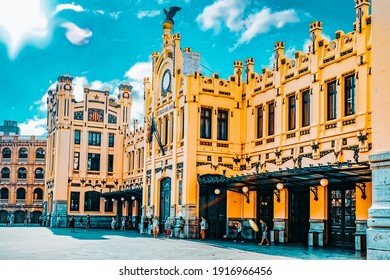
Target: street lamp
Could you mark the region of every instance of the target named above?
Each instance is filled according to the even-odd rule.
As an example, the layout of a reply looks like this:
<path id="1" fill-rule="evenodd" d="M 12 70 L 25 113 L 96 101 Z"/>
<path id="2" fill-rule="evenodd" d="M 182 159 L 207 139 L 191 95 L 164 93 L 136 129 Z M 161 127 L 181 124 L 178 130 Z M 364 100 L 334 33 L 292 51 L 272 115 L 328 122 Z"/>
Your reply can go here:
<path id="1" fill-rule="evenodd" d="M 220 192 L 220 188 L 219 190 L 218 188 L 214 190 L 214 193 L 217 195 L 219 195 L 221 191 Z"/>

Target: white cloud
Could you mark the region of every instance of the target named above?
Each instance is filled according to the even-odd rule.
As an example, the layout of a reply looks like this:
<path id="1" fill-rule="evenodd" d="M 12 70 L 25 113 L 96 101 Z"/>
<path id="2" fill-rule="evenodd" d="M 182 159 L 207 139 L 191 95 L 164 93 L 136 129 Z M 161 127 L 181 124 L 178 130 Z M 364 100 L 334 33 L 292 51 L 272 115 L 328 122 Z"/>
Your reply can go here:
<path id="1" fill-rule="evenodd" d="M 295 56 L 295 52 L 297 51 L 295 46 L 293 46 L 289 47 L 286 51 L 285 49 L 285 56 L 289 59 L 293 59 Z"/>
<path id="2" fill-rule="evenodd" d="M 80 5 L 76 5 L 73 1 L 72 3 L 60 4 L 57 5 L 53 13 L 53 15 L 60 13 L 61 11 L 68 10 L 72 10 L 76 12 L 82 12 L 86 10 Z"/>
<path id="3" fill-rule="evenodd" d="M 144 77 L 151 77 L 152 73 L 152 61 L 150 60 L 147 62 L 139 62 L 135 64 L 131 67 L 126 72 L 124 76 L 129 80 L 129 82 L 133 87 L 133 96 L 132 115 L 132 119 L 136 119 L 143 120 L 144 112 L 143 88 Z"/>
<path id="4" fill-rule="evenodd" d="M 196 19 L 202 30 L 206 30 L 213 29 L 217 32 L 219 32 L 221 28 L 223 22 L 230 31 L 237 31 L 242 30 L 244 25 L 243 16 L 244 11 L 246 7 L 247 1 L 227 0 L 220 0 L 210 5 L 205 7 L 203 11 Z"/>
<path id="5" fill-rule="evenodd" d="M 88 28 L 84 29 L 79 28 L 78 26 L 71 22 L 66 22 L 60 25 L 68 30 L 66 32 L 65 34 L 66 38 L 73 44 L 79 46 L 81 46 L 87 44 L 92 36 L 92 33 Z"/>
<path id="6" fill-rule="evenodd" d="M 23 45 L 28 42 L 37 46 L 43 46 L 48 42 L 49 28 L 50 30 L 49 21 L 49 17 L 47 13 L 44 1 L 38 0 L 13 0 L 11 1 L 0 1 L 0 39 L 6 43 L 9 57 L 12 59 L 16 58 Z"/>
<path id="7" fill-rule="evenodd" d="M 35 115 L 33 119 L 29 119 L 19 125 L 19 127 L 21 131 L 21 135 L 30 135 L 41 136 L 47 133 L 47 118 L 40 118 L 36 116 Z"/>
<path id="8" fill-rule="evenodd" d="M 268 8 L 264 8 L 263 10 L 255 14 L 249 15 L 245 22 L 245 26 L 244 31 L 241 35 L 240 40 L 236 43 L 239 45 L 244 43 L 248 43 L 254 37 L 259 34 L 266 33 L 273 27 L 278 29 L 289 23 L 299 22 L 299 18 L 294 10 L 286 10 L 279 12 L 274 13 Z"/>
<path id="9" fill-rule="evenodd" d="M 196 19 L 196 20 L 203 31 L 212 29 L 216 32 L 220 31 L 223 24 L 232 32 L 240 33 L 240 37 L 234 47 L 228 50 L 232 51 L 237 47 L 242 44 L 250 42 L 257 35 L 269 32 L 273 28 L 281 28 L 289 23 L 299 22 L 298 14 L 293 9 L 274 12 L 269 8 L 265 7 L 260 11 L 254 13 L 251 9 L 247 9 L 249 7 L 250 1 L 226 0 L 218 0 L 217 2 L 205 7 L 203 11 Z M 249 14 L 245 11 L 250 10 Z"/>
<path id="10" fill-rule="evenodd" d="M 153 17 L 157 16 L 161 14 L 161 11 L 159 10 L 142 10 L 137 13 L 137 18 L 140 19 L 144 18 L 145 17 Z"/>
<path id="11" fill-rule="evenodd" d="M 116 12 L 110 12 L 109 14 L 112 19 L 117 20 L 118 20 L 119 17 L 122 12 L 123 11 L 118 11 Z"/>

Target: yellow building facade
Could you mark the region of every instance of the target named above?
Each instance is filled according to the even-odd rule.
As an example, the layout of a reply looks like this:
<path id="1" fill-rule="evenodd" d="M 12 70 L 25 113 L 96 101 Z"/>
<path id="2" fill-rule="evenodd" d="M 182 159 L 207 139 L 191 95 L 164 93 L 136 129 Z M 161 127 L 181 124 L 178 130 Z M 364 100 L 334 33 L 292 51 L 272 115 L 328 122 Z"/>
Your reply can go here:
<path id="1" fill-rule="evenodd" d="M 368 210 L 372 204 L 372 179 L 369 158 L 372 148 L 371 105 L 371 30 L 370 1 L 360 0 L 356 3 L 356 19 L 353 32 L 336 31 L 331 42 L 322 36 L 322 22 L 313 22 L 309 28 L 310 44 L 308 53 L 297 51 L 291 59 L 284 54 L 284 42 L 275 42 L 273 67 L 256 72 L 254 58 L 234 62 L 231 76 L 227 79 L 220 78 L 218 72 L 207 78 L 200 73 L 199 55 L 190 48 L 182 48 L 180 34 L 173 32 L 173 22 L 167 18 L 163 23 L 162 50 L 152 53 L 152 76 L 144 79 L 145 123 L 141 127 L 136 120 L 130 129 L 131 85 L 121 85 L 118 100 L 110 100 L 108 91 L 97 91 L 85 87 L 83 102 L 74 101 L 71 76 L 59 76 L 57 89 L 49 92 L 48 107 L 49 112 L 45 196 L 45 212 L 50 213 L 53 219 L 57 216 L 80 216 L 91 215 L 93 226 L 107 226 L 112 217 L 128 216 L 129 226 L 143 230 L 144 218 L 158 217 L 161 229 L 168 216 L 176 222 L 182 216 L 186 222 L 182 237 L 198 238 L 200 217 L 205 217 L 209 224 L 208 237 L 229 238 L 235 236 L 234 225 L 236 221 L 242 221 L 244 238 L 259 239 L 260 235 L 250 227 L 250 219 L 259 224 L 260 218 L 268 224 L 271 242 L 308 244 L 312 246 L 348 246 L 365 251 Z"/>
<path id="2" fill-rule="evenodd" d="M 207 78 L 196 71 L 185 75 L 183 70 L 197 66 L 187 59 L 198 55 L 189 48 L 180 49 L 180 34 L 172 34 L 172 22 L 166 20 L 163 24 L 163 49 L 153 53 L 153 76 L 145 80 L 145 118 L 150 127 L 153 117 L 162 145 L 161 149 L 156 137 L 150 144 L 145 138 L 145 186 L 143 190 L 143 216 L 158 216 L 162 225 L 167 217 L 177 219 L 182 215 L 186 221 L 185 236 L 198 237 L 200 216 L 204 216 L 209 224 L 208 234 L 212 237 L 232 237 L 234 221 L 244 221 L 244 234 L 249 238 L 260 238 L 249 226 L 249 220 L 264 219 L 271 229 L 271 240 L 275 242 L 289 242 L 323 246 L 328 245 L 355 246 L 357 250 L 365 249 L 365 235 L 369 208 L 371 204 L 371 173 L 368 162 L 371 146 L 371 17 L 369 13 L 370 1 L 358 1 L 356 7 L 356 21 L 352 32 L 337 31 L 332 41 L 327 41 L 322 35 L 322 22 L 313 22 L 310 26 L 310 44 L 308 53 L 297 51 L 294 58 L 285 57 L 283 42 L 276 42 L 273 69 L 264 68 L 261 73 L 254 72 L 255 63 L 253 58 L 234 62 L 231 77 L 222 80 L 217 73 Z"/>

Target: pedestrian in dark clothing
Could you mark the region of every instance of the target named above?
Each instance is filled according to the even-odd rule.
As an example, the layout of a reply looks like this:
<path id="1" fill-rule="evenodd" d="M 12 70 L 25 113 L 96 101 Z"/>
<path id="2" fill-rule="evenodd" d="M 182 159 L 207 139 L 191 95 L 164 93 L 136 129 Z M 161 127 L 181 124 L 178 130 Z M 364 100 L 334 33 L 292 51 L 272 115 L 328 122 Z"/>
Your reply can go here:
<path id="1" fill-rule="evenodd" d="M 242 226 L 240 222 L 237 222 L 235 226 L 237 229 L 237 235 L 235 240 L 232 241 L 237 242 L 240 237 L 241 239 L 241 243 L 245 242 L 244 241 L 244 238 L 242 236 Z"/>
<path id="2" fill-rule="evenodd" d="M 75 227 L 74 229 L 75 225 L 75 219 L 73 214 L 69 222 L 69 226 L 71 230 L 71 232 L 75 232 Z"/>

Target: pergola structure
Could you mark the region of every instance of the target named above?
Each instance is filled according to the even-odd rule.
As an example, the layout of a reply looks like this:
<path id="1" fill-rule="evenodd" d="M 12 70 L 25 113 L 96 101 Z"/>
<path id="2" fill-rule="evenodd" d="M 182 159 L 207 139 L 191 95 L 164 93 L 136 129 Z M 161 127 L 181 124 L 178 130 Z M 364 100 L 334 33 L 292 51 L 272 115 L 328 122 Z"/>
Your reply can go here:
<path id="1" fill-rule="evenodd" d="M 199 176 L 198 179 L 199 184 L 209 186 L 218 189 L 224 189 L 237 192 L 243 194 L 246 198 L 249 204 L 249 191 L 266 190 L 273 190 L 276 196 L 278 197 L 280 189 L 285 188 L 310 188 L 314 195 L 315 200 L 317 197 L 318 186 L 324 184 L 324 185 L 336 183 L 355 184 L 362 192 L 362 198 L 365 199 L 365 183 L 372 181 L 372 176 L 370 166 L 368 162 L 353 163 L 350 161 L 333 164 L 329 163 L 325 165 L 324 164 L 312 165 L 308 167 L 281 168 L 277 171 L 269 172 L 270 171 L 260 172 L 257 167 L 257 172 L 228 177 L 221 175 L 214 175 L 210 174 Z"/>

